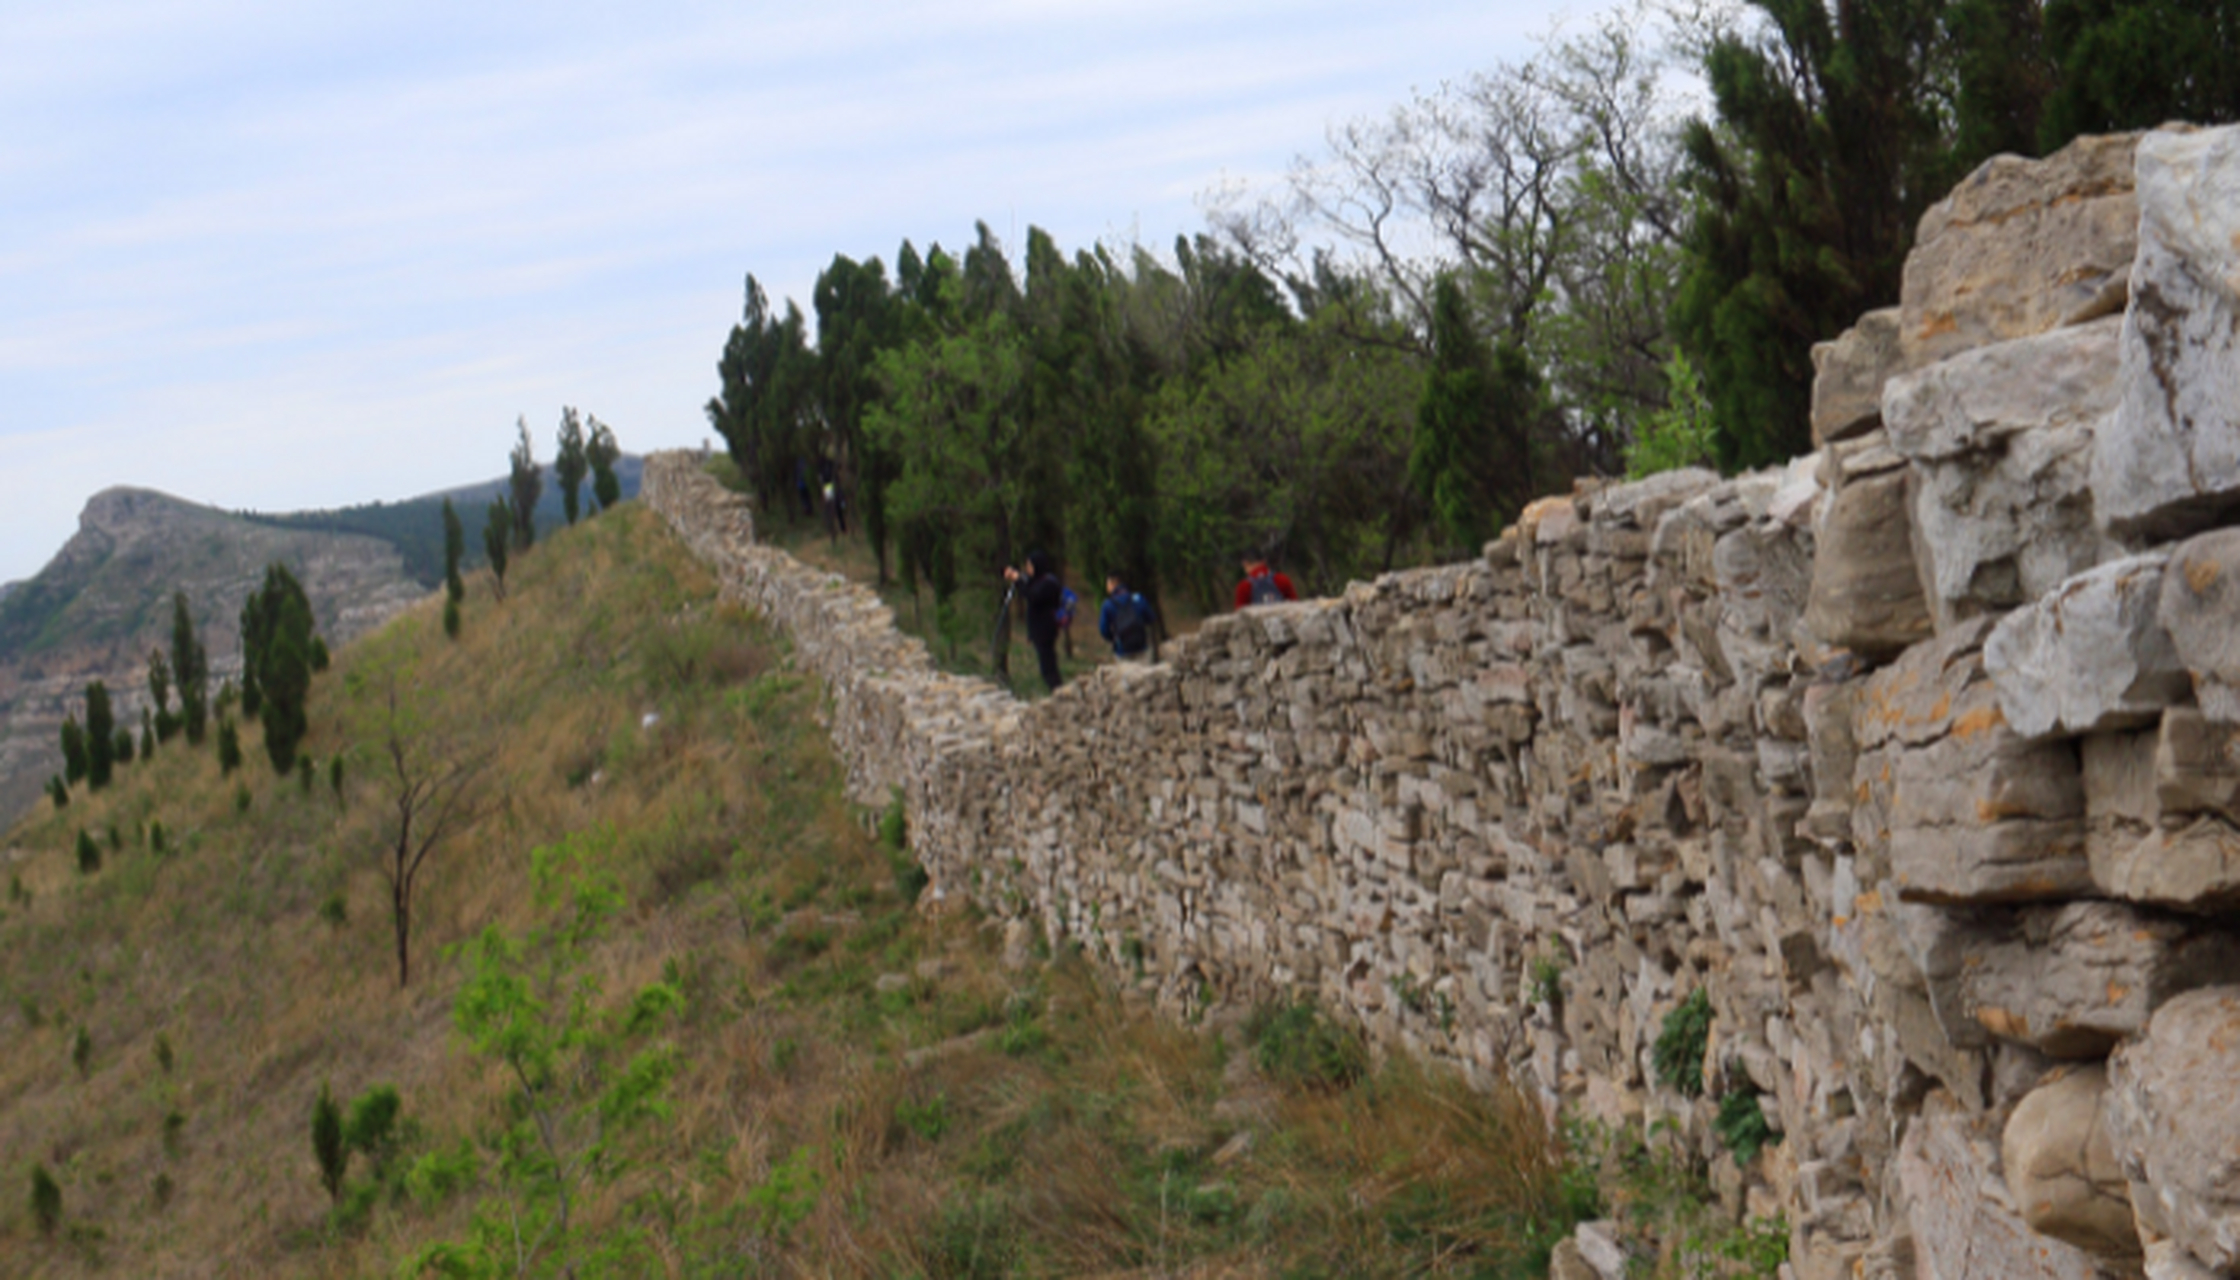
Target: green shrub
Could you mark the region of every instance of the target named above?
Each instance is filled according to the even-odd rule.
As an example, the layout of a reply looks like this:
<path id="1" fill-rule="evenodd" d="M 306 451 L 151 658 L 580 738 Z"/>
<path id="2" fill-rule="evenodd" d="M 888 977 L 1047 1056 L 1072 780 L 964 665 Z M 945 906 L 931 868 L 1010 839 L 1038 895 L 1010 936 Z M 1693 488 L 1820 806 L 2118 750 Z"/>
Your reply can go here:
<path id="1" fill-rule="evenodd" d="M 335 1205 L 340 1203 L 350 1150 L 345 1138 L 342 1114 L 334 1100 L 327 1084 L 323 1082 L 314 1104 L 311 1119 L 311 1140 L 320 1169 L 321 1182 Z"/>
<path id="2" fill-rule="evenodd" d="M 76 844 L 78 867 L 81 873 L 90 875 L 96 873 L 101 869 L 102 857 L 99 846 L 87 832 L 82 829 L 78 832 Z"/>
<path id="3" fill-rule="evenodd" d="M 1685 1096 L 1698 1097 L 1705 1091 L 1702 1067 L 1713 1016 L 1707 988 L 1699 987 L 1666 1015 L 1653 1048 L 1652 1060 L 1659 1079 Z"/>
<path id="4" fill-rule="evenodd" d="M 30 1172 L 30 1210 L 41 1234 L 50 1237 L 56 1233 L 62 1221 L 62 1190 L 43 1164 L 34 1164 Z"/>
<path id="5" fill-rule="evenodd" d="M 1367 1072 L 1368 1056 L 1358 1036 L 1328 1020 L 1311 1001 L 1302 1000 L 1291 1004 L 1264 1006 L 1247 1022 L 1245 1032 L 1256 1066 L 1270 1076 L 1312 1087 L 1336 1089 L 1350 1086 Z"/>
<path id="6" fill-rule="evenodd" d="M 183 1113 L 174 1108 L 165 1115 L 163 1123 L 163 1145 L 167 1154 L 175 1157 L 182 1151 L 184 1131 L 187 1121 Z"/>
<path id="7" fill-rule="evenodd" d="M 1721 1100 L 1712 1129 L 1720 1141 L 1741 1165 L 1748 1166 L 1764 1147 L 1778 1141 L 1764 1114 L 1761 1096 L 1746 1089 L 1728 1093 Z"/>
<path id="8" fill-rule="evenodd" d="M 218 758 L 222 776 L 229 776 L 243 764 L 243 757 L 237 724 L 229 717 L 222 717 L 219 722 L 218 741 Z"/>
<path id="9" fill-rule="evenodd" d="M 246 814 L 252 806 L 253 797 L 248 784 L 244 781 L 237 784 L 234 796 L 234 806 L 237 813 Z"/>
<path id="10" fill-rule="evenodd" d="M 307 754 L 296 757 L 296 773 L 300 792 L 307 797 L 312 793 L 316 777 L 316 767 L 311 757 Z"/>
<path id="11" fill-rule="evenodd" d="M 461 628 L 461 611 L 457 598 L 447 598 L 444 606 L 442 622 L 444 632 L 447 637 L 453 640 L 458 638 Z"/>
<path id="12" fill-rule="evenodd" d="M 347 924 L 347 906 L 343 894 L 336 892 L 323 901 L 318 909 L 318 917 L 330 926 L 338 929 Z"/>
<path id="13" fill-rule="evenodd" d="M 47 789 L 54 808 L 59 809 L 66 808 L 69 803 L 68 788 L 61 775 L 55 775 L 50 778 Z"/>
<path id="14" fill-rule="evenodd" d="M 148 831 L 149 845 L 152 851 L 158 854 L 163 854 L 167 852 L 167 831 L 160 819 L 151 822 Z"/>
<path id="15" fill-rule="evenodd" d="M 159 1032 L 154 1040 L 153 1055 L 161 1073 L 167 1076 L 171 1074 L 175 1064 L 175 1055 L 167 1034 Z"/>
<path id="16" fill-rule="evenodd" d="M 1636 479 L 1689 466 L 1712 466 L 1715 460 L 1715 424 L 1711 405 L 1704 391 L 1702 379 L 1686 356 L 1676 348 L 1664 368 L 1668 391 L 1668 405 L 1639 426 L 1633 443 L 1625 451 L 1628 479 Z"/>
<path id="17" fill-rule="evenodd" d="M 71 1055 L 73 1064 L 82 1080 L 89 1078 L 93 1049 L 93 1044 L 88 1030 L 82 1023 L 75 1031 Z"/>
<path id="18" fill-rule="evenodd" d="M 390 1085 L 375 1085 L 353 1101 L 344 1122 L 344 1140 L 347 1148 L 367 1156 L 376 1182 L 386 1181 L 389 1170 L 397 1154 L 402 1136 L 398 1122 L 401 1111 L 401 1098 L 397 1089 Z"/>

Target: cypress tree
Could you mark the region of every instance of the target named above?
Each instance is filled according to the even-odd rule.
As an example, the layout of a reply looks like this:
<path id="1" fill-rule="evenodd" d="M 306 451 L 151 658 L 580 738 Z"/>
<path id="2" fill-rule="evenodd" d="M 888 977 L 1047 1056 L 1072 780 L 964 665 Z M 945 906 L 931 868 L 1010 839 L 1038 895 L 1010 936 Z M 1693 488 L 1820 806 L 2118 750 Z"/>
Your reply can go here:
<path id="1" fill-rule="evenodd" d="M 75 714 L 67 714 L 60 731 L 61 745 L 64 758 L 66 783 L 73 785 L 84 780 L 88 774 L 89 758 L 84 730 Z"/>
<path id="2" fill-rule="evenodd" d="M 493 576 L 495 598 L 501 601 L 505 598 L 505 577 L 508 565 L 509 536 L 513 523 L 512 513 L 505 497 L 500 497 L 493 500 L 487 510 L 483 534 L 486 556 Z"/>
<path id="3" fill-rule="evenodd" d="M 196 637 L 186 595 L 183 591 L 176 591 L 173 600 L 173 628 L 170 661 L 171 675 L 177 686 L 181 703 L 180 722 L 190 745 L 200 745 L 205 736 L 208 716 L 208 669 L 206 652 Z"/>
<path id="4" fill-rule="evenodd" d="M 584 480 L 590 468 L 583 425 L 575 407 L 564 407 L 558 435 L 554 467 L 555 479 L 560 488 L 566 522 L 571 526 L 576 522 L 579 512 L 579 495 Z"/>
<path id="5" fill-rule="evenodd" d="M 610 509 L 621 499 L 621 484 L 614 468 L 620 457 L 620 450 L 612 429 L 592 415 L 589 420 L 589 438 L 586 448 L 587 458 L 592 470 L 594 496 L 601 511 Z"/>
<path id="6" fill-rule="evenodd" d="M 510 468 L 509 475 L 510 508 L 513 519 L 512 537 L 515 549 L 525 551 L 533 545 L 535 538 L 535 510 L 542 493 L 542 472 L 534 458 L 532 442 L 524 419 L 517 419 L 518 442 L 509 457 Z"/>
<path id="7" fill-rule="evenodd" d="M 87 779 L 90 790 L 102 790 L 112 779 L 116 753 L 116 730 L 109 695 L 103 681 L 95 680 L 86 687 L 86 703 L 85 740 L 87 756 Z"/>
<path id="8" fill-rule="evenodd" d="M 321 1181 L 333 1202 L 340 1203 L 349 1154 L 349 1149 L 344 1139 L 344 1129 L 341 1111 L 332 1096 L 328 1085 L 323 1081 L 311 1116 L 311 1139 L 320 1168 Z"/>

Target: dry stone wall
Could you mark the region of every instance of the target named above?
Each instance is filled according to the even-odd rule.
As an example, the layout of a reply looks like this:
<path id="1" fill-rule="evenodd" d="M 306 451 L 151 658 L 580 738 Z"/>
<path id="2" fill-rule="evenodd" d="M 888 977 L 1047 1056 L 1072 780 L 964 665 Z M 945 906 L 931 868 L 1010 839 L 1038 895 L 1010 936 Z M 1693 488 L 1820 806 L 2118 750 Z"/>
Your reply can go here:
<path id="1" fill-rule="evenodd" d="M 2082 141 L 2046 161 L 1993 160 L 1925 218 L 1900 305 L 1816 352 L 1815 455 L 1733 480 L 1690 470 L 1539 502 L 1477 561 L 1385 576 L 1341 595 L 1217 617 L 1148 666 L 1110 666 L 1029 707 L 987 683 L 941 674 L 868 592 L 755 543 L 750 513 L 684 454 L 649 460 L 644 492 L 741 600 L 772 618 L 829 690 L 829 722 L 857 800 L 879 806 L 899 790 L 934 888 L 1071 941 L 1172 1008 L 1308 994 L 1390 1047 L 1525 1082 L 1549 1101 L 1617 1125 L 1670 1124 L 1710 1158 L 1734 1211 L 1787 1216 L 1797 1277 L 2240 1275 L 2240 751 L 2240 527 L 2240 414 L 2232 187 L 2240 181 L 2240 133 L 2181 129 Z M 1682 1096 L 1652 1066 L 1664 1018 L 1699 989 L 1714 1010 L 1702 1098 Z M 1754 1093 L 1783 1140 L 1742 1169 L 1712 1139 L 1713 1098 Z"/>

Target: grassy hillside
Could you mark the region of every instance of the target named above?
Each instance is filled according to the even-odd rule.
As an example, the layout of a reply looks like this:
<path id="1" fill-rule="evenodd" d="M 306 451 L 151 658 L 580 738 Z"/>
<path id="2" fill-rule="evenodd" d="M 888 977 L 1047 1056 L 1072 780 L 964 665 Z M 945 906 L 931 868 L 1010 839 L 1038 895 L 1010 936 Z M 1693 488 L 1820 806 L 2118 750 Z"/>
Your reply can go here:
<path id="1" fill-rule="evenodd" d="M 251 726 L 242 771 L 221 777 L 213 750 L 172 745 L 59 812 L 45 806 L 6 840 L 0 943 L 0 1269 L 23 1276 L 466 1275 L 1528 1275 L 1588 1199 L 1560 1165 L 1531 1104 L 1364 1064 L 1357 1047 L 1305 1010 L 1274 1010 L 1216 1032 L 1163 1025 L 1071 957 L 923 902 L 890 813 L 882 836 L 847 806 L 816 719 L 819 691 L 791 670 L 784 645 L 712 599 L 712 582 L 632 503 L 544 543 L 516 569 L 503 606 L 475 592 L 455 644 L 426 606 L 343 652 L 314 686 L 310 777 L 274 778 Z M 411 984 L 400 988 L 384 855 L 398 836 L 392 738 L 418 777 L 466 769 L 459 823 L 433 851 L 415 901 Z M 395 1087 L 402 1120 L 351 1165 L 332 1200 L 313 1152 L 312 1113 L 324 1084 L 345 1110 L 379 1086 Z M 59 1189 L 59 1213 L 42 1221 L 38 1173 Z M 81 870 L 82 831 L 100 860 Z"/>

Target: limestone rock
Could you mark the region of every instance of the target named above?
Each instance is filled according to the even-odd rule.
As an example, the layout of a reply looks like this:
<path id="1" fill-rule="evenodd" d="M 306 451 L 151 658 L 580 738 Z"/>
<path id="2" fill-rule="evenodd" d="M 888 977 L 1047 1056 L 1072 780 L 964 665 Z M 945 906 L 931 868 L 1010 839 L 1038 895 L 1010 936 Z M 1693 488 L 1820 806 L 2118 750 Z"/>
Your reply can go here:
<path id="1" fill-rule="evenodd" d="M 1933 633 L 1932 619 L 1917 572 L 1907 511 L 1907 476 L 1904 459 L 1889 449 L 1885 432 L 1829 447 L 1824 456 L 1823 475 L 1829 486 L 1820 508 L 1805 626 L 1824 645 L 1851 650 L 1873 662 L 1886 661 Z"/>
<path id="2" fill-rule="evenodd" d="M 2240 126 L 2205 130 L 2149 133 L 2138 144 L 2139 245 L 2122 339 L 2122 382 L 2117 408 L 2096 438 L 2091 477 L 2100 522 L 2119 538 L 2172 537 L 2213 526 L 2240 505 L 2240 295 Z"/>
<path id="3" fill-rule="evenodd" d="M 2138 134 L 2081 138 L 2040 161 L 2002 154 L 1987 161 L 1923 216 L 1903 272 L 1900 340 L 1907 367 L 1920 368 L 1954 353 L 2120 312 L 2137 241 L 2138 203 L 2133 196 L 2133 150 Z"/>
<path id="4" fill-rule="evenodd" d="M 1888 308 L 1867 313 L 1851 328 L 1832 341 L 1815 344 L 1811 353 L 1815 369 L 1811 413 L 1813 437 L 1816 448 L 1867 433 L 1880 424 L 1883 386 L 1891 376 L 1904 368 L 1899 336 L 1900 309 Z"/>
<path id="5" fill-rule="evenodd" d="M 1896 1160 L 1897 1182 L 1914 1243 L 1916 1274 L 1921 1280 L 2101 1280 L 2102 1270 L 2089 1255 L 2069 1244 L 2038 1234 L 2008 1205 L 1986 1195 L 1983 1188 L 1996 1182 L 1992 1139 L 1982 1120 L 1962 1114 L 1948 1096 L 1939 1094 L 1908 1127 Z"/>
<path id="6" fill-rule="evenodd" d="M 2116 403 L 2120 318 L 1978 348 L 1890 381 L 1882 407 L 1892 449 L 1912 462 L 1909 508 L 1928 604 L 1941 630 L 1965 618 L 2010 609 L 2034 600 L 2070 576 L 2111 557 L 2094 517 L 2089 478 L 2094 430 Z"/>
<path id="7" fill-rule="evenodd" d="M 2240 987 L 2225 986 L 2192 991 L 2158 1007 L 2144 1036 L 2121 1047 L 2110 1059 L 2107 1123 L 2115 1153 L 2131 1180 L 2141 1216 L 2217 1275 L 2240 1271 L 2240 1092 L 2232 1084 L 2240 1075 Z"/>
<path id="8" fill-rule="evenodd" d="M 2169 635 L 2157 620 L 2167 554 L 2153 553 L 2112 562 L 2076 576 L 2040 600 L 2001 619 L 1984 643 L 1984 662 L 2008 724 L 2022 736 L 2076 735 L 2153 723 L 2164 707 L 2183 698 L 2191 686 Z"/>
<path id="9" fill-rule="evenodd" d="M 2094 1064 L 2053 1076 L 2026 1095 L 2008 1118 L 2002 1141 L 2004 1175 L 2022 1216 L 2034 1230 L 2103 1257 L 2136 1258 L 2141 1249 L 2125 1176 L 2108 1138 L 2102 1106 L 2108 1085 L 2104 1068 Z"/>
<path id="10" fill-rule="evenodd" d="M 2240 529 L 2227 529 L 2205 534 L 2183 543 L 2171 554 L 2159 601 L 2158 620 L 2172 638 L 2177 658 L 2190 673 L 2201 711 L 2209 718 L 2229 724 L 2240 724 Z"/>
<path id="11" fill-rule="evenodd" d="M 2025 740 L 2008 725 L 1982 663 L 1981 644 L 1991 622 L 1979 620 L 1915 648 L 1867 680 L 1853 723 L 1859 754 L 1854 770 L 1853 841 L 1865 857 L 1887 860 L 1893 881 L 1908 899 L 1949 903 L 1982 903 L 2065 897 L 2091 885 L 2084 840 L 2084 800 L 2079 757 L 2070 743 Z"/>

